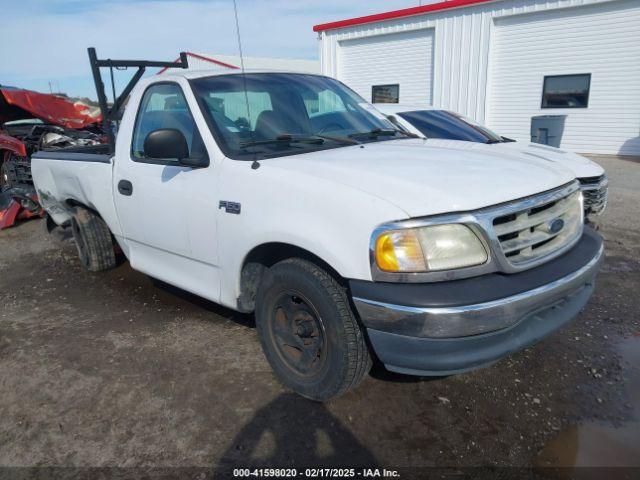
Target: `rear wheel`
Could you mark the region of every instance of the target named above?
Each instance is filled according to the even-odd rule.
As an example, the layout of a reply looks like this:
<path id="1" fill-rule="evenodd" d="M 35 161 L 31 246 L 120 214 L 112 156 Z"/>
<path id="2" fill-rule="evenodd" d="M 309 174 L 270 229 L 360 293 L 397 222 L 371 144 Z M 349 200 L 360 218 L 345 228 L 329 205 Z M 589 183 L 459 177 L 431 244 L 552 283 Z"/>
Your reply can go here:
<path id="1" fill-rule="evenodd" d="M 111 233 L 105 222 L 95 213 L 89 210 L 80 207 L 72 218 L 72 229 L 74 238 L 77 248 L 80 261 L 84 267 L 91 271 L 100 271 L 107 270 L 116 266 L 116 257 Z"/>
<path id="2" fill-rule="evenodd" d="M 258 291 L 256 309 L 256 323 L 263 350 L 276 375 L 283 384 L 303 396 L 322 401 L 342 394 L 360 383 L 371 367 L 371 358 L 362 332 L 351 310 L 345 289 L 328 273 L 313 263 L 300 259 L 288 259 L 277 264 L 267 271 Z"/>

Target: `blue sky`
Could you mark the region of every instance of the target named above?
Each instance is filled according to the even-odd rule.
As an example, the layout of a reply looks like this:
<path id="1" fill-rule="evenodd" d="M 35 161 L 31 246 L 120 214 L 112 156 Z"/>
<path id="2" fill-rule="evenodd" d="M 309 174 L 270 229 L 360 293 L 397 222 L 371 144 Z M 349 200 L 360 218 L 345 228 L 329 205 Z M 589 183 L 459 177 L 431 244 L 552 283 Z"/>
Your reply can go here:
<path id="1" fill-rule="evenodd" d="M 55 91 L 59 89 L 72 95 L 95 97 L 86 51 L 88 46 L 95 46 L 100 57 L 174 60 L 180 50 L 235 55 L 237 51 L 232 0 L 0 0 L 2 27 L 0 31 L 0 83 L 47 92 L 51 81 Z M 248 56 L 267 56 L 316 59 L 318 54 L 317 36 L 312 30 L 314 24 L 418 5 L 417 0 L 237 0 L 244 52 Z M 118 76 L 118 84 L 123 85 L 125 75 Z"/>

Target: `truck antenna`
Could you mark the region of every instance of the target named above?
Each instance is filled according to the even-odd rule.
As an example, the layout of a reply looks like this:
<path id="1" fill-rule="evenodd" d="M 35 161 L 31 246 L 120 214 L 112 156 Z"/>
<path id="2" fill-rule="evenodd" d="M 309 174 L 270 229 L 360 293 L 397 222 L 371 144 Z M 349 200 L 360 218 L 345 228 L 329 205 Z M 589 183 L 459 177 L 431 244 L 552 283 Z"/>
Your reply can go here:
<path id="1" fill-rule="evenodd" d="M 251 130 L 251 124 L 252 124 L 246 79 L 243 52 L 241 38 L 236 0 L 233 0 L 234 11 L 236 27 L 237 39 L 238 46 L 240 58 L 241 69 L 241 73 L 243 80 L 243 86 L 248 120 L 249 126 L 249 131 L 253 142 L 253 134 Z M 252 169 L 256 169 L 260 167 L 259 161 L 254 160 L 252 164 Z"/>

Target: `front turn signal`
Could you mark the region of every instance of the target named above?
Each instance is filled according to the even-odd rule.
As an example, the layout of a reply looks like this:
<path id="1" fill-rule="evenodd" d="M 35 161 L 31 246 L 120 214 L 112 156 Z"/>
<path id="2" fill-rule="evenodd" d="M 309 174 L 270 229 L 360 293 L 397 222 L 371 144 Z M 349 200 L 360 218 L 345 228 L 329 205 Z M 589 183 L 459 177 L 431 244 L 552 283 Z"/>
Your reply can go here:
<path id="1" fill-rule="evenodd" d="M 375 258 L 377 266 L 382 270 L 389 272 L 418 272 L 426 270 L 425 260 L 419 240 L 416 234 L 413 230 L 386 231 L 377 238 L 375 248 Z"/>

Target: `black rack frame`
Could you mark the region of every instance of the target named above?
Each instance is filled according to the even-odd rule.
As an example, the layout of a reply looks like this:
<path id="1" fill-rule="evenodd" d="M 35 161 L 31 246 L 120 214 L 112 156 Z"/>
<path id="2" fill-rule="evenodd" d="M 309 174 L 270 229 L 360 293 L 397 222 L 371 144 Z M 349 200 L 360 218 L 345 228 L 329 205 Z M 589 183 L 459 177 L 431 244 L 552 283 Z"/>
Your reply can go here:
<path id="1" fill-rule="evenodd" d="M 145 72 L 147 67 L 168 68 L 188 68 L 188 61 L 186 52 L 181 52 L 179 60 L 172 62 L 161 61 L 127 60 L 97 59 L 96 48 L 90 46 L 88 53 L 99 104 L 102 116 L 103 130 L 107 136 L 110 154 L 115 152 L 115 136 L 112 126 L 112 122 L 120 120 L 119 113 L 128 96 L 137 83 Z M 113 83 L 113 69 L 134 67 L 138 69 L 120 94 L 115 98 L 112 107 L 108 106 L 106 93 L 100 70 L 103 66 L 111 69 L 111 77 Z"/>

